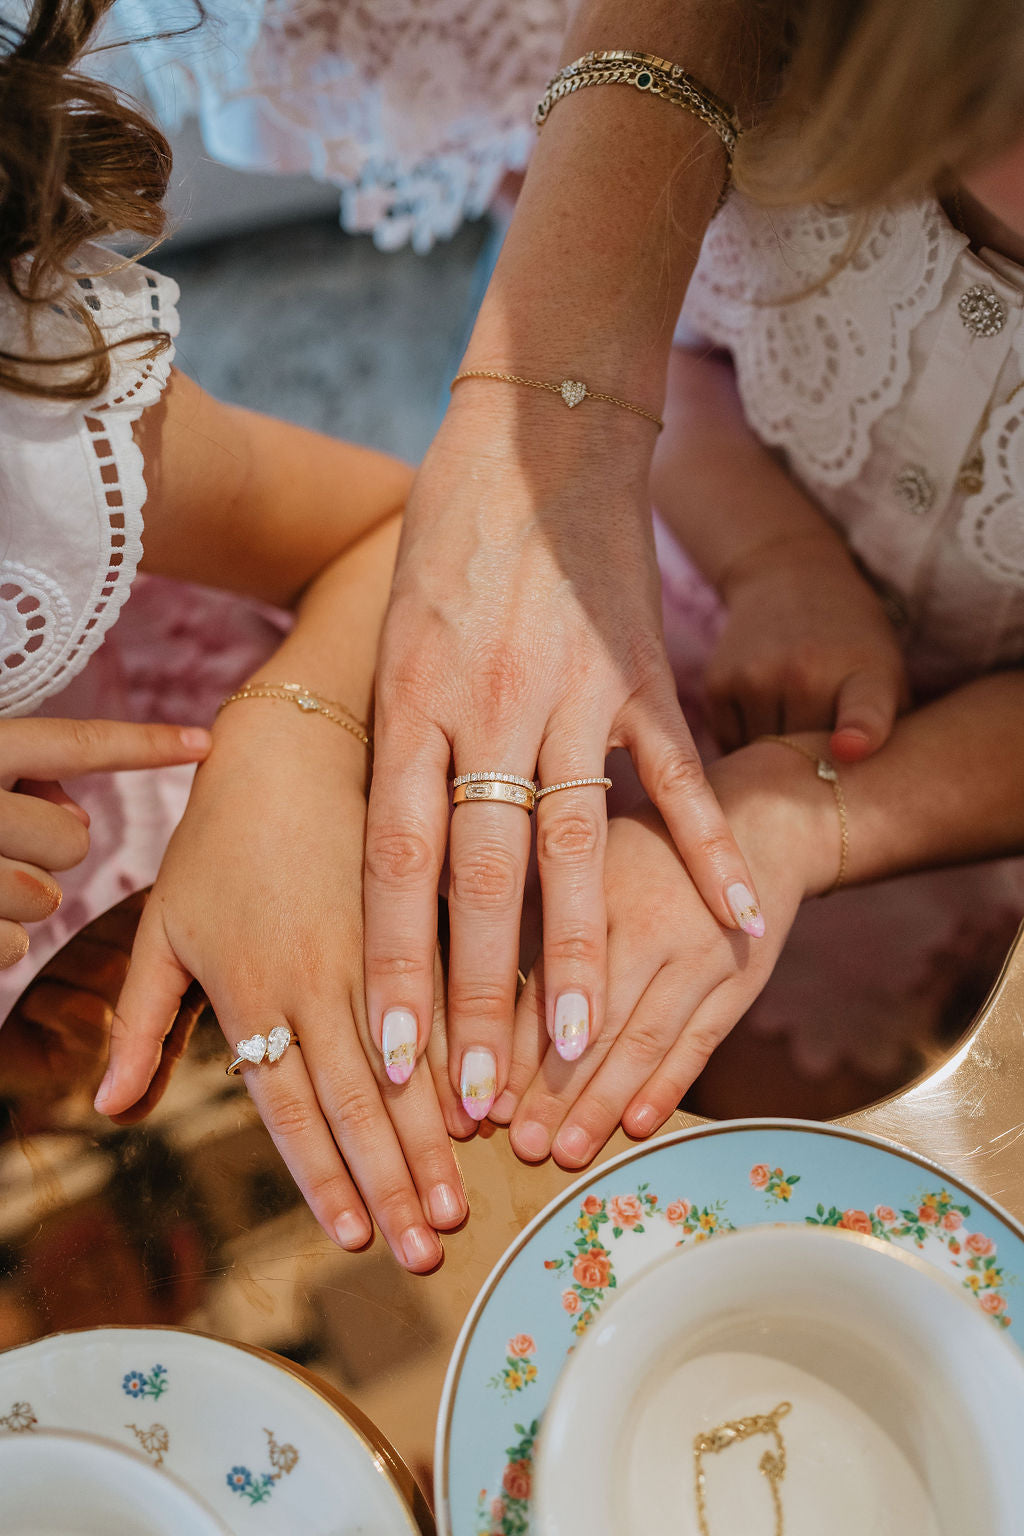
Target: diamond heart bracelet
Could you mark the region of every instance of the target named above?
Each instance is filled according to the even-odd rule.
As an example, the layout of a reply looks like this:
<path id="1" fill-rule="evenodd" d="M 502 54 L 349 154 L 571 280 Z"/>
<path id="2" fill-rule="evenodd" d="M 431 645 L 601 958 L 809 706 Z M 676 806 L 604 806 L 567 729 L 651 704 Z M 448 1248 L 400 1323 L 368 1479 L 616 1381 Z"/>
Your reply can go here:
<path id="1" fill-rule="evenodd" d="M 456 375 L 450 387 L 453 391 L 457 384 L 468 379 L 482 379 L 503 382 L 546 391 L 560 396 L 567 407 L 571 410 L 587 399 L 609 403 L 639 416 L 655 424 L 660 431 L 664 424 L 658 416 L 635 404 L 607 394 L 591 390 L 583 381 L 566 379 L 557 383 L 535 380 L 503 372 L 487 370 L 466 370 Z"/>

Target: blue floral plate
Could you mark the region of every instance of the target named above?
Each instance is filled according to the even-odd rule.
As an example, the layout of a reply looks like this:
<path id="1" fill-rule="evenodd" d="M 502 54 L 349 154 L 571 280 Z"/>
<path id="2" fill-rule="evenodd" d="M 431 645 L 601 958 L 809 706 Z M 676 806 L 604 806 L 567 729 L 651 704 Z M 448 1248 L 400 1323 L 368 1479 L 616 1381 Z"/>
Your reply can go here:
<path id="1" fill-rule="evenodd" d="M 532 1220 L 499 1261 L 475 1301 L 452 1354 L 441 1404 L 435 1454 L 436 1515 L 441 1536 L 526 1536 L 530 1530 L 533 1450 L 546 1404 L 565 1358 L 600 1310 L 613 1302 L 617 1288 L 674 1248 L 711 1240 L 745 1226 L 779 1223 L 846 1228 L 916 1252 L 973 1294 L 980 1309 L 1024 1347 L 1024 1230 L 994 1203 L 946 1175 L 935 1163 L 880 1139 L 818 1123 L 780 1120 L 720 1122 L 666 1136 L 634 1148 L 583 1177 Z"/>
<path id="2" fill-rule="evenodd" d="M 180 1328 L 95 1328 L 60 1334 L 0 1354 L 0 1433 L 30 1435 L 36 1427 L 87 1431 L 144 1452 L 155 1466 L 172 1472 L 222 1519 L 234 1536 L 351 1536 L 372 1531 L 375 1536 L 425 1536 L 433 1528 L 409 1473 L 375 1430 L 342 1398 L 277 1356 Z"/>

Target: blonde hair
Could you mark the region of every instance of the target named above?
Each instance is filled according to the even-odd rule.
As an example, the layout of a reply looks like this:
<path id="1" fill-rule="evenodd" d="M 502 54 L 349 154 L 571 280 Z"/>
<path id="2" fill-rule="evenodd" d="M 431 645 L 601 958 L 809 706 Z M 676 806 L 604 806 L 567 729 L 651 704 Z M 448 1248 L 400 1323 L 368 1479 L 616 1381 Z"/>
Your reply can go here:
<path id="1" fill-rule="evenodd" d="M 777 94 L 739 143 L 734 165 L 735 184 L 755 201 L 772 206 L 820 202 L 854 208 L 911 197 L 944 185 L 1024 138 L 1024 0 L 789 0 L 785 7 L 783 56 Z"/>

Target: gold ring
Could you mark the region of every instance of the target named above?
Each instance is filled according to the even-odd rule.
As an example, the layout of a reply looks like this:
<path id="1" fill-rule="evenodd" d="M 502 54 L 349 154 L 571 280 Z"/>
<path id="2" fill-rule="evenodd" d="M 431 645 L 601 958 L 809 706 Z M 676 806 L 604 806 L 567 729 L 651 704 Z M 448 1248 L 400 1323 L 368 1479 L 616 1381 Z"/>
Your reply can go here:
<path id="1" fill-rule="evenodd" d="M 553 793 L 585 786 L 598 786 L 608 791 L 612 786 L 612 781 L 606 777 L 584 777 L 561 782 L 546 787 L 538 788 L 535 798 L 538 801 L 545 796 Z"/>
<path id="2" fill-rule="evenodd" d="M 531 813 L 534 808 L 536 796 L 535 787 L 527 781 L 511 781 L 506 779 L 488 778 L 455 785 L 453 797 L 453 806 L 473 801 L 501 802 L 517 806 Z"/>
<path id="3" fill-rule="evenodd" d="M 226 1075 L 235 1075 L 244 1064 L 258 1065 L 266 1060 L 269 1065 L 278 1061 L 293 1042 L 298 1044 L 298 1036 L 286 1025 L 277 1025 L 271 1029 L 266 1036 L 258 1033 L 237 1042 L 235 1046 L 236 1056 L 226 1069 Z"/>

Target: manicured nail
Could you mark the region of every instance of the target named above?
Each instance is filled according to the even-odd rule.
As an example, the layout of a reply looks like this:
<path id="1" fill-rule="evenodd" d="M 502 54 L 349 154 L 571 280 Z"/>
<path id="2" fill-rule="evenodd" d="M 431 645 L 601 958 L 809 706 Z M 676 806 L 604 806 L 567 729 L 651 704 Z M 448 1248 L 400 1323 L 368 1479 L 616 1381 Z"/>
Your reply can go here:
<path id="1" fill-rule="evenodd" d="M 398 1085 L 406 1083 L 411 1075 L 416 1061 L 417 1027 L 415 1015 L 407 1008 L 393 1008 L 384 1013 L 382 1024 L 382 1053 L 387 1075 L 392 1082 Z"/>
<path id="2" fill-rule="evenodd" d="M 539 1161 L 548 1156 L 550 1149 L 550 1134 L 544 1126 L 537 1122 L 526 1122 L 514 1129 L 513 1136 L 514 1149 L 518 1155 L 532 1161 Z"/>
<path id="3" fill-rule="evenodd" d="M 496 1062 L 493 1053 L 486 1048 L 476 1047 L 465 1051 L 462 1060 L 460 1082 L 461 1101 L 466 1113 L 474 1120 L 481 1121 L 486 1117 L 493 1102 L 496 1088 Z"/>
<path id="4" fill-rule="evenodd" d="M 590 1140 L 586 1133 L 578 1127 L 570 1127 L 559 1132 L 555 1142 L 555 1148 L 564 1156 L 574 1162 L 583 1162 L 587 1160 L 590 1148 Z"/>
<path id="5" fill-rule="evenodd" d="M 112 1069 L 108 1068 L 98 1088 L 94 1098 L 94 1107 L 97 1111 L 102 1112 L 112 1086 L 114 1074 Z"/>
<path id="6" fill-rule="evenodd" d="M 436 1236 L 423 1227 L 411 1227 L 402 1235 L 401 1244 L 404 1260 L 410 1267 L 421 1268 L 427 1265 L 432 1266 L 440 1260 L 441 1252 Z"/>
<path id="7" fill-rule="evenodd" d="M 589 1000 L 583 993 L 574 991 L 561 994 L 556 1001 L 553 1038 L 557 1052 L 563 1060 L 571 1062 L 577 1060 L 584 1052 L 588 1042 L 590 1029 Z"/>
<path id="8" fill-rule="evenodd" d="M 210 749 L 212 742 L 211 734 L 206 729 L 195 727 L 187 727 L 180 730 L 179 734 L 183 745 L 191 752 L 206 752 Z"/>
<path id="9" fill-rule="evenodd" d="M 345 1211 L 338 1219 L 335 1225 L 335 1237 L 340 1246 L 348 1250 L 353 1250 L 363 1247 L 368 1241 L 370 1236 L 365 1219 L 354 1212 Z"/>
<path id="10" fill-rule="evenodd" d="M 765 933 L 765 922 L 755 899 L 748 887 L 740 881 L 730 885 L 725 891 L 726 901 L 740 929 L 749 936 L 757 938 L 763 937 Z"/>
<path id="11" fill-rule="evenodd" d="M 428 1203 L 431 1219 L 436 1225 L 445 1226 L 458 1222 L 464 1213 L 464 1202 L 460 1199 L 457 1191 L 450 1184 L 440 1183 L 432 1189 L 428 1197 Z"/>
<path id="12" fill-rule="evenodd" d="M 652 1105 L 642 1105 L 630 1117 L 631 1123 L 635 1129 L 635 1134 L 639 1136 L 646 1136 L 652 1131 L 657 1120 L 657 1112 Z"/>

